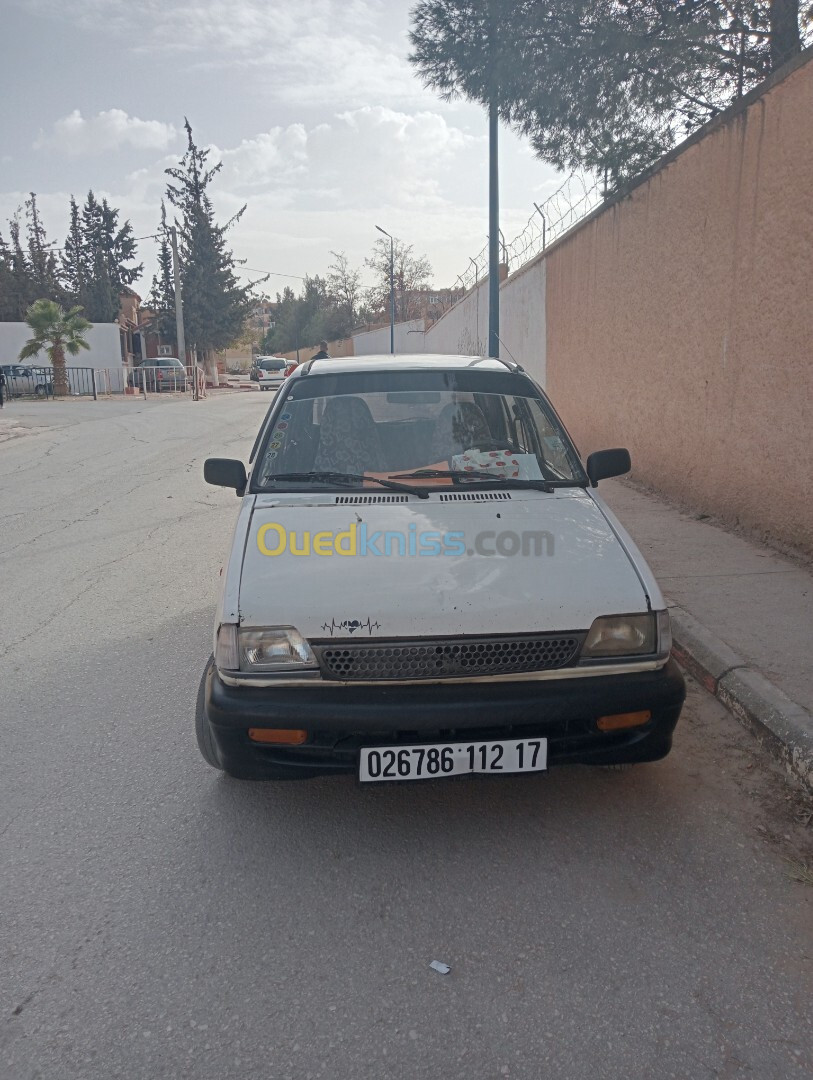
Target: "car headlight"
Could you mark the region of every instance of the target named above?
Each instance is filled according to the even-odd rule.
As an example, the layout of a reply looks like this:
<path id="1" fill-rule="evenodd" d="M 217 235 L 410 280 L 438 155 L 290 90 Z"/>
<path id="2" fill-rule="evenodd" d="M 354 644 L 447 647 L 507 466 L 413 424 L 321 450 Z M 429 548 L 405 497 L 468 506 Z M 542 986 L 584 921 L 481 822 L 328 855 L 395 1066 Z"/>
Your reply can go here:
<path id="1" fill-rule="evenodd" d="M 610 616 L 603 616 L 594 620 L 583 646 L 581 656 L 582 660 L 614 658 L 655 654 L 657 650 L 659 622 L 657 615 L 666 615 L 666 625 L 668 630 L 668 612 Z"/>
<path id="2" fill-rule="evenodd" d="M 263 673 L 317 668 L 316 659 L 306 639 L 293 627 L 288 626 L 261 628 L 241 628 L 228 624 L 224 624 L 219 628 L 215 661 L 218 669 L 235 671 Z"/>

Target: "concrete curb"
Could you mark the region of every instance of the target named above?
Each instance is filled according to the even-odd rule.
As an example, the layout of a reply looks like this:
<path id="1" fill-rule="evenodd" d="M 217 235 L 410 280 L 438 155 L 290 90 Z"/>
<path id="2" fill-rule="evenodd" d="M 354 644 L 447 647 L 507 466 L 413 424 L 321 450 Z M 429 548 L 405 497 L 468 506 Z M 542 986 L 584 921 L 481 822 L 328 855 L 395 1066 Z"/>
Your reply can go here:
<path id="1" fill-rule="evenodd" d="M 792 776 L 813 793 L 813 717 L 801 706 L 789 698 L 689 613 L 677 605 L 669 605 L 673 634 L 673 654 L 676 660 L 730 711 L 783 765 Z"/>

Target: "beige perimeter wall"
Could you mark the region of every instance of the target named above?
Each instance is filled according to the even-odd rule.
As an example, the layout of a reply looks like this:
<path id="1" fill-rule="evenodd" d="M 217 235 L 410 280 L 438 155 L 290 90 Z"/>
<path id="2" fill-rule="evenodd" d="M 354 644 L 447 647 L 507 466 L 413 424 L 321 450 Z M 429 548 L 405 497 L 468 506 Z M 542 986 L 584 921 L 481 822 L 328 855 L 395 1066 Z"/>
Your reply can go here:
<path id="1" fill-rule="evenodd" d="M 616 204 L 592 218 L 551 249 L 547 256 L 547 389 L 583 453 L 620 444 L 631 448 L 635 477 L 700 510 L 749 527 L 771 538 L 813 552 L 813 56 L 735 115 L 724 118 Z"/>

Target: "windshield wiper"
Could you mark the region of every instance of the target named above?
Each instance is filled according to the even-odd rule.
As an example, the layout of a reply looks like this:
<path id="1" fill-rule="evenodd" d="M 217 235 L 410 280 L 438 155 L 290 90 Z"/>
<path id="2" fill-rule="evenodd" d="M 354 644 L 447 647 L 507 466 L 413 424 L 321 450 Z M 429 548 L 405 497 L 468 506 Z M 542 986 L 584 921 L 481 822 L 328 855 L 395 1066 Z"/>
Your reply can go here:
<path id="1" fill-rule="evenodd" d="M 397 479 L 446 478 L 469 480 L 480 480 L 515 486 L 521 488 L 529 488 L 551 493 L 557 482 L 543 479 L 524 479 L 477 471 L 423 469 L 407 474 L 397 474 Z"/>
<path id="2" fill-rule="evenodd" d="M 363 474 L 335 472 L 331 471 L 310 471 L 306 472 L 297 472 L 272 475 L 267 478 L 266 483 L 280 481 L 289 482 L 307 482 L 350 485 L 354 486 L 359 483 L 372 482 L 389 489 L 414 494 L 423 499 L 427 499 L 429 495 L 426 489 L 414 486 Z"/>

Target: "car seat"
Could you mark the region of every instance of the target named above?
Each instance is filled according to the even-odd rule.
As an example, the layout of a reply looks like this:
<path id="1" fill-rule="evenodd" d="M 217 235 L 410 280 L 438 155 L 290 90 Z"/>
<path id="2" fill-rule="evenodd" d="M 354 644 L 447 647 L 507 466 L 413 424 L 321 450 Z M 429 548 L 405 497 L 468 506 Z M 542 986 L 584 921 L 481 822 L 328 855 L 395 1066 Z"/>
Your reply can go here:
<path id="1" fill-rule="evenodd" d="M 491 443 L 493 439 L 486 419 L 481 409 L 475 404 L 467 402 L 447 404 L 441 411 L 435 424 L 432 442 L 432 461 L 448 460 L 453 456 L 481 443 Z"/>
<path id="2" fill-rule="evenodd" d="M 328 400 L 322 418 L 319 431 L 319 443 L 314 462 L 314 469 L 318 471 L 335 471 L 345 473 L 362 473 L 366 471 L 382 471 L 383 458 L 379 435 L 368 406 L 361 398 L 350 396 L 339 396 Z"/>

